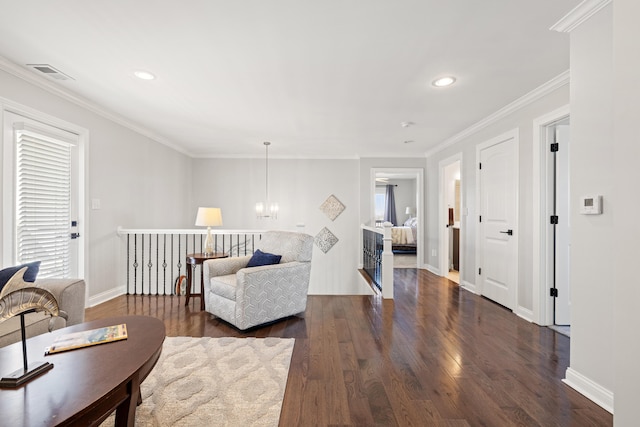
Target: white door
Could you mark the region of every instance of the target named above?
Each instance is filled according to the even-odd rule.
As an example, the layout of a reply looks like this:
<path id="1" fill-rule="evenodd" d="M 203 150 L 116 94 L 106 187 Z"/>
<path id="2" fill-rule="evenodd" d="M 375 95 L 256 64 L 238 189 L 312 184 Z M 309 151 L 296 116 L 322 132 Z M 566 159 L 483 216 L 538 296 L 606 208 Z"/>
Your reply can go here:
<path id="1" fill-rule="evenodd" d="M 479 180 L 479 270 L 478 274 L 481 294 L 494 301 L 510 309 L 514 309 L 516 301 L 517 271 L 517 161 L 517 133 L 512 133 L 488 142 L 479 146 L 479 155 L 480 163 L 478 172 Z"/>
<path id="2" fill-rule="evenodd" d="M 558 145 L 558 151 L 554 153 L 556 166 L 555 181 L 555 213 L 558 217 L 558 223 L 555 227 L 555 286 L 556 290 L 554 323 L 558 325 L 570 325 L 570 309 L 571 301 L 569 273 L 570 247 L 570 227 L 569 202 L 570 198 L 569 185 L 569 125 L 558 125 L 555 130 L 555 138 Z"/>
<path id="3" fill-rule="evenodd" d="M 80 197 L 79 190 L 79 140 L 78 135 L 38 121 L 6 111 L 4 125 L 6 159 L 4 165 L 6 169 L 5 196 L 5 205 L 13 208 L 3 212 L 5 236 L 9 236 L 10 246 L 4 245 L 5 261 L 10 256 L 10 262 L 19 264 L 34 261 L 41 261 L 38 277 L 79 277 L 80 254 L 79 239 L 84 233 L 79 233 L 83 228 L 79 222 Z"/>

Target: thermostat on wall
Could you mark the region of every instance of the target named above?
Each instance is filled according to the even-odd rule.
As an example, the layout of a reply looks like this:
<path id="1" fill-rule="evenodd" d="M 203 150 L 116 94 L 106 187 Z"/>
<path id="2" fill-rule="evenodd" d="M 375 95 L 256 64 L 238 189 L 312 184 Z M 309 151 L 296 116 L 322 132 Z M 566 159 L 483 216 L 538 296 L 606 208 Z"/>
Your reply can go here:
<path id="1" fill-rule="evenodd" d="M 602 195 L 597 195 L 595 196 L 585 196 L 581 197 L 581 203 L 579 213 L 587 215 L 602 214 Z"/>

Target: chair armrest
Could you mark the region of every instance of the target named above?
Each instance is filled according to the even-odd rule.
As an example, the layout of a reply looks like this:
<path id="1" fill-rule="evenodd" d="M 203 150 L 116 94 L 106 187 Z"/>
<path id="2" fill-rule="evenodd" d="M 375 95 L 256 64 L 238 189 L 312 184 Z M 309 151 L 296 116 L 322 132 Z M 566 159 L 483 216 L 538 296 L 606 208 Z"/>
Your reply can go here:
<path id="1" fill-rule="evenodd" d="M 239 270 L 246 267 L 251 257 L 250 255 L 240 257 L 234 257 L 213 259 L 204 261 L 202 266 L 205 283 L 209 283 L 212 277 L 225 276 L 225 275 L 234 274 Z"/>
<path id="2" fill-rule="evenodd" d="M 309 283 L 311 264 L 310 262 L 302 262 L 294 261 L 292 262 L 257 267 L 243 268 L 237 272 L 237 281 L 236 302 L 240 304 L 245 301 L 254 298 L 261 299 L 260 295 L 265 293 L 272 294 L 285 290 L 285 295 L 289 295 L 292 293 L 301 293 L 306 298 Z"/>
<path id="3" fill-rule="evenodd" d="M 68 326 L 84 322 L 85 308 L 86 285 L 83 279 L 68 279 L 47 278 L 36 280 L 35 285 L 49 291 L 57 300 L 59 308 L 67 313 L 68 317 L 66 324 Z"/>

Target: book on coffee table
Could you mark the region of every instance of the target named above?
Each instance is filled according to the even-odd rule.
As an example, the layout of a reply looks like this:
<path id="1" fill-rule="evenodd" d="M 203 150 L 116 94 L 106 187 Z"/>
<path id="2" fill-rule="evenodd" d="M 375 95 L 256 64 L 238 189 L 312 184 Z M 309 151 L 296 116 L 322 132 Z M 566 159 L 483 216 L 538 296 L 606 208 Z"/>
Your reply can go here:
<path id="1" fill-rule="evenodd" d="M 45 348 L 45 355 L 57 353 L 111 342 L 127 339 L 127 331 L 126 324 L 120 324 L 111 326 L 84 331 L 62 335 L 56 338 L 54 342 L 51 346 Z"/>

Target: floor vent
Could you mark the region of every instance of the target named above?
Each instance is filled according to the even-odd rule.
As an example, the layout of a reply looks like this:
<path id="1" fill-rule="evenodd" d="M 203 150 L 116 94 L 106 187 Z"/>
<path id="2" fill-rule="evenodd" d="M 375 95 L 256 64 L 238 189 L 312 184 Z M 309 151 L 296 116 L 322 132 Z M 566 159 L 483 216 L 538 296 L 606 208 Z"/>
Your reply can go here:
<path id="1" fill-rule="evenodd" d="M 27 64 L 27 68 L 28 67 L 40 73 L 44 74 L 48 77 L 59 80 L 75 80 L 69 76 L 52 66 L 48 64 Z"/>

